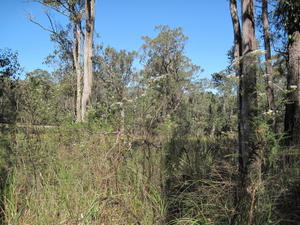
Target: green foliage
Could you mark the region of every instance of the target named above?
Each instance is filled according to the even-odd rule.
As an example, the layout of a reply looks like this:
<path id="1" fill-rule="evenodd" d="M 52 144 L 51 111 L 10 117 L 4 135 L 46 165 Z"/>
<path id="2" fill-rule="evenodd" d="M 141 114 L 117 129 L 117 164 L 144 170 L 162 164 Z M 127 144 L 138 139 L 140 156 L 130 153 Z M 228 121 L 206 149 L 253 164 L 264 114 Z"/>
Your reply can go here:
<path id="1" fill-rule="evenodd" d="M 114 136 L 103 134 L 104 128 L 99 129 L 99 124 L 67 124 L 61 127 L 42 131 L 34 130 L 25 132 L 20 130 L 13 136 L 6 136 L 12 140 L 10 146 L 12 167 L 9 167 L 9 182 L 5 189 L 3 201 L 4 224 L 49 224 L 70 223 L 93 224 L 134 224 L 138 223 L 147 224 L 161 224 L 164 212 L 165 204 L 156 187 L 148 183 L 147 178 L 134 167 L 130 166 L 133 162 L 131 157 L 125 156 L 124 146 L 115 149 Z"/>
<path id="2" fill-rule="evenodd" d="M 94 52 L 94 85 L 87 123 L 72 123 L 75 118 L 76 91 L 74 70 L 70 56 L 72 42 L 70 37 L 71 26 L 51 37 L 57 42 L 62 41 L 57 51 L 58 55 L 48 58 L 48 62 L 57 62 L 58 68 L 53 74 L 43 70 L 35 70 L 28 74 L 24 80 L 4 79 L 16 87 L 9 92 L 17 102 L 15 125 L 1 124 L 0 148 L 0 192 L 1 221 L 5 224 L 146 224 L 230 224 L 237 211 L 235 194 L 240 181 L 238 167 L 238 117 L 237 93 L 238 79 L 230 68 L 212 75 L 212 80 L 199 78 L 200 67 L 193 64 L 185 54 L 186 37 L 181 28 L 173 28 L 158 25 L 156 37 L 143 37 L 144 42 L 140 54 L 110 47 L 95 47 Z M 263 74 L 264 65 L 257 64 L 259 73 L 257 89 L 259 100 L 256 132 L 262 164 L 262 178 L 261 188 L 257 193 L 254 224 L 287 224 L 297 222 L 299 175 L 299 155 L 295 148 L 287 149 L 282 145 L 285 96 L 285 75 L 284 58 L 279 57 L 274 60 L 274 73 L 276 112 L 266 111 L 265 84 Z M 44 1 L 54 7 L 71 6 L 78 7 L 79 1 Z M 15 71 L 9 74 L 17 74 L 18 62 L 10 60 L 16 67 L 6 70 L 7 61 L 0 62 L 5 71 Z M 277 129 L 272 129 L 270 125 L 273 116 L 277 117 Z M 13 108 L 1 113 L 8 117 Z M 3 93 L 0 97 L 2 106 L 5 102 Z M 295 197 L 295 204 L 287 203 Z M 32 125 L 55 125 L 45 127 Z M 8 89 L 0 88 L 6 94 Z M 136 70 L 135 65 L 142 68 Z"/>
<path id="3" fill-rule="evenodd" d="M 20 110 L 19 117 L 21 121 L 26 123 L 33 124 L 53 124 L 59 121 L 59 109 L 57 106 L 57 102 L 59 101 L 58 90 L 57 86 L 53 77 L 46 71 L 40 70 L 36 70 L 27 74 L 26 80 L 20 82 L 20 94 L 19 92 Z"/>
<path id="4" fill-rule="evenodd" d="M 96 93 L 92 96 L 92 100 L 94 107 L 94 118 L 100 118 L 108 120 L 112 123 L 118 124 L 124 126 L 125 115 L 128 113 L 126 109 L 130 103 L 129 95 L 131 82 L 133 82 L 134 72 L 133 64 L 137 53 L 135 52 L 128 52 L 124 50 L 118 51 L 110 47 L 105 48 L 101 47 L 98 47 L 98 52 L 94 55 L 95 74 L 93 92 Z"/>
<path id="5" fill-rule="evenodd" d="M 300 3 L 299 1 L 287 0 L 278 0 L 278 3 L 276 11 L 276 15 L 278 19 L 278 26 L 282 26 L 283 25 L 287 32 L 289 36 L 288 38 L 292 40 L 292 36 L 295 31 L 299 31 L 300 29 Z"/>
<path id="6" fill-rule="evenodd" d="M 14 52 L 10 49 L 0 49 L 0 78 L 1 80 L 6 77 L 10 78 L 11 77 L 15 79 L 20 75 L 21 68 L 19 63 L 18 60 L 18 53 Z"/>
<path id="7" fill-rule="evenodd" d="M 181 28 L 170 29 L 168 26 L 159 26 L 155 28 L 160 32 L 155 38 L 143 37 L 145 44 L 141 47 L 144 53 L 142 56 L 142 61 L 145 65 L 143 70 L 141 72 L 141 81 L 144 86 L 149 88 L 154 98 L 159 100 L 164 105 L 160 111 L 165 115 L 169 114 L 177 108 L 180 103 L 184 93 L 187 92 L 190 86 L 191 82 L 195 77 L 200 68 L 192 64 L 188 58 L 184 54 L 184 48 L 187 37 L 182 32 Z"/>
<path id="8" fill-rule="evenodd" d="M 18 84 L 17 80 L 21 73 L 21 69 L 20 65 L 18 61 L 18 54 L 9 49 L 0 49 L 0 122 L 5 123 L 11 123 L 15 122 L 17 114 L 17 106 L 16 91 Z"/>

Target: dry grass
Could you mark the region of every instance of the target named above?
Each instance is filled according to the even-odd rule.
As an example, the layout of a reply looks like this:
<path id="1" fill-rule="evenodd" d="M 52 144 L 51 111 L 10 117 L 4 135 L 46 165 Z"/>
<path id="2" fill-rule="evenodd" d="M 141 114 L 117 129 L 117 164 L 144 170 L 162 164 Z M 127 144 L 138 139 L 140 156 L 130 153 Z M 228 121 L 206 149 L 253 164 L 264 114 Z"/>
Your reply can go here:
<path id="1" fill-rule="evenodd" d="M 94 134 L 90 130 L 80 129 L 72 133 L 68 130 L 60 130 L 44 134 L 31 135 L 18 134 L 15 146 L 16 160 L 17 164 L 10 173 L 10 183 L 6 190 L 4 205 L 5 224 L 11 225 L 16 224 L 24 225 L 67 224 L 103 224 L 107 225 L 126 224 L 151 224 L 156 223 L 158 214 L 154 212 L 161 209 L 154 209 L 159 206 L 155 199 L 159 201 L 160 197 L 154 189 L 144 182 L 143 175 L 135 172 L 126 167 L 126 149 L 122 143 L 115 145 L 116 137 L 112 135 L 99 134 L 99 132 Z"/>

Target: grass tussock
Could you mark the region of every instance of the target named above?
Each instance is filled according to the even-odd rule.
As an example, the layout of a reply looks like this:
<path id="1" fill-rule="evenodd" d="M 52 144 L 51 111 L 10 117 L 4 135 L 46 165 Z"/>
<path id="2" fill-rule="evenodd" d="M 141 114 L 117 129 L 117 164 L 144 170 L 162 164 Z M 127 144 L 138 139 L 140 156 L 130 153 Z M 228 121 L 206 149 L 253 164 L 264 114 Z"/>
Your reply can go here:
<path id="1" fill-rule="evenodd" d="M 71 124 L 41 131 L 17 129 L 7 135 L 3 135 L 1 141 L 1 175 L 3 179 L 1 185 L 1 224 L 14 225 L 77 224 L 102 225 L 206 225 L 231 224 L 236 212 L 235 196 L 239 183 L 239 178 L 236 155 L 232 153 L 236 147 L 235 139 L 226 137 L 216 138 L 190 137 L 173 138 L 169 135 L 165 140 L 161 134 L 156 143 L 150 143 L 136 137 L 132 138 L 113 132 L 108 128 L 100 127 L 96 124 Z M 273 224 L 296 224 L 299 219 L 299 173 L 297 157 L 293 157 L 294 166 L 281 169 L 277 166 L 269 168 L 262 173 L 262 184 L 257 192 L 254 224 L 260 225 Z M 272 165 L 281 165 L 282 154 L 272 155 Z"/>
<path id="2" fill-rule="evenodd" d="M 160 195 L 152 184 L 146 184 L 146 180 L 140 172 L 126 165 L 126 149 L 121 144 L 115 145 L 116 136 L 100 132 L 91 128 L 87 129 L 82 127 L 65 127 L 47 131 L 43 133 L 30 133 L 18 132 L 10 143 L 13 143 L 10 159 L 16 166 L 10 168 L 8 182 L 4 191 L 3 206 L 4 224 L 33 224 L 37 225 L 56 224 L 158 224 L 164 213 L 164 203 Z"/>

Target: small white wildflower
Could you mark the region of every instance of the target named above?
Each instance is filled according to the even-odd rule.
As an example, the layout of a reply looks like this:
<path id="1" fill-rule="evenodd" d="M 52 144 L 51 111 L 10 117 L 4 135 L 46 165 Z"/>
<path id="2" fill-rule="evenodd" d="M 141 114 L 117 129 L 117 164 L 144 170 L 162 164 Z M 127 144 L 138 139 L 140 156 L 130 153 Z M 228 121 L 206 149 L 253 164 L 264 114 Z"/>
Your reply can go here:
<path id="1" fill-rule="evenodd" d="M 265 54 L 265 50 L 258 49 L 256 50 L 255 50 L 249 53 L 250 54 L 254 56 L 258 56 L 264 54 Z"/>
<path id="2" fill-rule="evenodd" d="M 234 74 L 231 74 L 227 75 L 227 77 L 228 79 L 236 77 L 236 75 Z"/>
<path id="3" fill-rule="evenodd" d="M 112 104 L 111 107 L 117 105 L 123 105 L 123 103 L 121 102 L 116 102 Z"/>
<path id="4" fill-rule="evenodd" d="M 269 111 L 262 113 L 265 115 L 274 115 L 276 113 L 274 111 L 270 109 L 271 110 L 267 110 Z"/>
<path id="5" fill-rule="evenodd" d="M 166 75 L 168 74 L 163 74 L 163 75 L 156 77 L 152 77 L 150 78 L 153 82 L 158 81 L 168 76 Z"/>
<path id="6" fill-rule="evenodd" d="M 298 88 L 297 85 L 290 85 L 290 89 L 293 89 L 294 90 Z"/>

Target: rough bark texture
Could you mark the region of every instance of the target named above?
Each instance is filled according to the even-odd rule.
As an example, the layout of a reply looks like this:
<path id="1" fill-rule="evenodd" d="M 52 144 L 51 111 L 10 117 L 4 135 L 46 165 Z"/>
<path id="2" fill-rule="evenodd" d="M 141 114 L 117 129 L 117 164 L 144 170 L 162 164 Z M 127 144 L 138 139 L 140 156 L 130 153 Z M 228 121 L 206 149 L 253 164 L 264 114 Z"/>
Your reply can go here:
<path id="1" fill-rule="evenodd" d="M 241 146 L 240 153 L 242 157 L 242 168 L 246 174 L 247 168 L 256 149 L 256 141 L 255 134 L 256 132 L 255 121 L 257 114 L 257 103 L 256 80 L 256 73 L 257 71 L 256 66 L 257 60 L 255 55 L 253 55 L 253 51 L 256 50 L 255 26 L 254 21 L 254 15 L 253 0 L 242 0 L 243 20 L 243 27 L 242 50 L 243 56 L 242 65 L 243 63 L 242 70 L 241 84 L 242 86 L 242 102 L 241 121 L 242 141 Z"/>
<path id="2" fill-rule="evenodd" d="M 242 41 L 241 32 L 239 19 L 238 17 L 237 4 L 236 0 L 230 0 L 230 10 L 233 27 L 234 35 L 234 58 L 235 60 L 239 58 L 242 54 L 242 48 L 241 43 Z"/>
<path id="3" fill-rule="evenodd" d="M 77 85 L 76 102 L 76 120 L 77 122 L 81 121 L 81 80 L 82 78 L 80 61 L 81 47 L 81 34 L 80 29 L 78 24 L 74 23 L 73 34 L 74 38 L 73 49 L 73 57 L 76 74 Z"/>
<path id="4" fill-rule="evenodd" d="M 232 224 L 245 224 L 249 225 L 253 223 L 255 205 L 256 203 L 256 192 L 259 187 L 261 164 L 257 146 L 256 131 L 257 127 L 255 122 L 257 115 L 257 101 L 256 82 L 257 70 L 256 66 L 257 62 L 257 58 L 254 53 L 257 47 L 255 34 L 254 13 L 254 5 L 253 0 L 242 0 L 242 38 L 240 38 L 239 24 L 235 0 L 230 0 L 230 8 L 234 31 L 235 43 L 235 57 L 242 56 L 238 65 L 238 72 L 240 76 L 239 89 L 239 105 L 240 109 L 239 114 L 239 153 L 240 183 L 237 193 L 236 204 L 236 213 L 232 220 Z"/>
<path id="5" fill-rule="evenodd" d="M 256 92 L 257 70 L 256 66 L 257 61 L 257 57 L 253 55 L 253 51 L 256 50 L 257 46 L 255 34 L 254 11 L 254 5 L 253 0 L 242 0 L 242 21 L 243 19 L 242 44 L 243 59 L 241 86 L 242 84 L 242 100 L 241 123 L 241 131 L 242 135 L 240 152 L 241 158 L 242 189 L 242 195 L 241 202 L 244 206 L 245 215 L 243 216 L 242 221 L 250 225 L 253 221 L 254 211 L 256 199 L 256 193 L 260 180 L 260 174 L 261 166 L 257 143 L 256 132 L 257 127 L 255 122 L 257 115 L 257 90 Z"/>
<path id="6" fill-rule="evenodd" d="M 93 45 L 93 39 L 95 15 L 95 0 L 87 0 L 85 1 L 86 23 L 85 35 L 84 52 L 84 65 L 83 84 L 82 103 L 81 107 L 82 107 L 81 115 L 82 121 L 85 121 L 86 117 L 87 106 L 88 106 L 90 99 L 92 87 L 93 65 L 92 67 Z"/>
<path id="7" fill-rule="evenodd" d="M 242 55 L 242 45 L 241 28 L 239 19 L 238 15 L 237 4 L 236 0 L 230 0 L 229 5 L 230 12 L 232 21 L 234 36 L 234 58 L 236 75 L 239 77 L 239 86 L 237 91 L 238 101 L 239 110 L 238 113 L 238 135 L 239 141 L 242 137 L 241 128 L 241 121 L 242 99 L 242 89 L 241 91 L 242 85 L 241 86 L 242 65 L 240 59 Z M 238 223 L 239 206 L 240 196 L 240 187 L 237 187 L 236 191 L 235 200 L 236 211 L 232 219 L 231 224 L 234 225 Z M 239 142 L 239 149 L 241 149 L 242 145 L 240 140 Z M 239 163 L 241 166 L 241 157 L 239 154 Z"/>
<path id="8" fill-rule="evenodd" d="M 243 137 L 241 127 L 241 121 L 242 114 L 241 116 L 243 102 L 242 101 L 242 76 L 241 78 L 242 72 L 242 64 L 240 58 L 242 55 L 242 38 L 240 22 L 239 20 L 237 6 L 237 1 L 235 0 L 230 0 L 230 6 L 229 4 L 231 16 L 234 34 L 234 59 L 236 67 L 235 67 L 238 78 L 239 76 L 239 81 L 238 94 L 237 92 L 238 98 L 238 104 L 239 108 L 238 119 L 238 136 L 240 141 L 239 142 L 239 149 L 243 148 L 242 147 L 241 143 L 243 143 Z M 241 154 L 240 157 L 240 164 L 242 163 L 241 158 Z"/>
<path id="9" fill-rule="evenodd" d="M 286 105 L 285 126 L 285 130 L 288 136 L 287 145 L 295 145 L 299 146 L 300 142 L 300 82 L 299 84 L 300 76 L 300 31 L 296 31 L 292 34 L 292 38 L 289 42 L 288 51 L 288 63 L 289 71 L 287 79 L 287 87 L 289 91 L 288 98 L 289 102 Z"/>
<path id="10" fill-rule="evenodd" d="M 274 113 L 272 124 L 273 129 L 275 132 L 276 124 L 275 110 L 276 111 L 274 100 L 274 91 L 273 76 L 272 57 L 271 53 L 270 34 L 269 28 L 268 7 L 268 0 L 262 0 L 262 22 L 263 26 L 264 42 L 265 51 L 266 51 L 265 55 L 266 67 L 265 71 L 266 75 L 266 88 L 268 104 L 268 110 Z"/>

